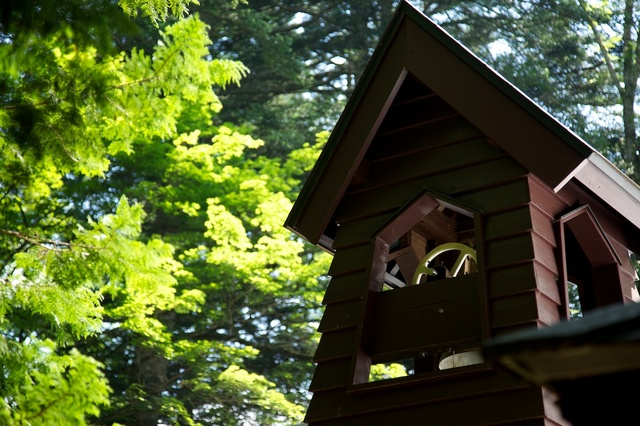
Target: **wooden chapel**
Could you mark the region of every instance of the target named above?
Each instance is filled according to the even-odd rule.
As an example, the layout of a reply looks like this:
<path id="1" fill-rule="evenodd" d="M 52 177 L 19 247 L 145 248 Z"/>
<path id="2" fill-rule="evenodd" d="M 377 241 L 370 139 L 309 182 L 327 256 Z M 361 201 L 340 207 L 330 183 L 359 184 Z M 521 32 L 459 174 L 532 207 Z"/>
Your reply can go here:
<path id="1" fill-rule="evenodd" d="M 632 255 L 640 252 L 640 188 L 608 161 L 417 10 L 403 0 L 397 10 L 285 223 L 285 227 L 334 255 L 319 330 L 321 337 L 314 359 L 317 368 L 309 389 L 313 394 L 304 422 L 314 426 L 381 425 L 566 425 L 552 391 L 527 381 L 482 354 L 482 342 L 519 330 L 542 328 L 568 319 L 577 294 L 584 314 L 609 304 L 638 302 Z M 371 372 L 376 365 L 403 364 L 408 370 L 403 377 L 381 378 Z"/>

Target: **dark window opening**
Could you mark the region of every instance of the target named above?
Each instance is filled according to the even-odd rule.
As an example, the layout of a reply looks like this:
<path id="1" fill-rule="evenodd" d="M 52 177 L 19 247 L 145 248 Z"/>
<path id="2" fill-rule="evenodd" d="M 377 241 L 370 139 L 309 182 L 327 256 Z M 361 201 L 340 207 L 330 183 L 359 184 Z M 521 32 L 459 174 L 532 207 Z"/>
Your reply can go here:
<path id="1" fill-rule="evenodd" d="M 558 221 L 561 262 L 561 270 L 560 289 L 564 295 L 563 316 L 568 319 L 576 319 L 590 311 L 610 304 L 624 302 L 625 296 L 634 300 L 637 296 L 637 282 L 636 265 L 633 260 L 633 254 L 627 250 L 627 254 L 623 255 L 625 249 L 618 243 L 618 253 L 588 205 L 584 205 L 564 215 Z"/>
<path id="2" fill-rule="evenodd" d="M 569 318 L 579 318 L 584 313 L 596 308 L 597 306 L 592 278 L 592 267 L 586 255 L 571 230 L 565 229 L 565 245 L 567 272 L 567 286 Z"/>

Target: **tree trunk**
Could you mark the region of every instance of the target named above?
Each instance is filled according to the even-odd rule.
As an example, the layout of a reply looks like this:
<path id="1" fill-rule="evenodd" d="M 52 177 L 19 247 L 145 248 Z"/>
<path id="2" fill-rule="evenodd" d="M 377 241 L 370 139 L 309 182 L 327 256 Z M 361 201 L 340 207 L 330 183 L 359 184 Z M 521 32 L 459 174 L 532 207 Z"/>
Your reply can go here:
<path id="1" fill-rule="evenodd" d="M 135 426 L 156 426 L 161 419 L 162 399 L 162 393 L 168 385 L 168 374 L 169 362 L 164 355 L 161 349 L 141 346 L 137 346 L 136 350 L 134 370 L 135 374 L 135 383 L 139 385 L 144 392 L 144 399 L 138 404 L 134 406 L 135 413 L 134 416 L 136 420 Z M 166 328 L 171 329 L 173 326 L 175 318 L 175 312 L 160 312 L 156 314 L 156 318 L 162 322 Z"/>
<path id="2" fill-rule="evenodd" d="M 624 83 L 622 93 L 623 120 L 624 132 L 624 143 L 621 151 L 624 160 L 632 167 L 629 173 L 630 177 L 636 182 L 640 182 L 640 162 L 636 153 L 638 149 L 637 142 L 636 126 L 635 121 L 636 116 L 634 108 L 638 79 L 638 41 L 632 39 L 632 33 L 635 27 L 634 10 L 634 0 L 625 0 L 623 44 L 624 46 L 622 66 L 623 64 L 623 79 Z"/>
<path id="3" fill-rule="evenodd" d="M 168 363 L 164 356 L 157 350 L 138 346 L 136 350 L 135 367 L 136 381 L 145 391 L 146 397 L 142 403 L 136 406 L 137 410 L 134 416 L 136 420 L 136 426 L 157 426 L 160 419 L 161 397 L 161 392 L 167 382 L 167 369 Z"/>

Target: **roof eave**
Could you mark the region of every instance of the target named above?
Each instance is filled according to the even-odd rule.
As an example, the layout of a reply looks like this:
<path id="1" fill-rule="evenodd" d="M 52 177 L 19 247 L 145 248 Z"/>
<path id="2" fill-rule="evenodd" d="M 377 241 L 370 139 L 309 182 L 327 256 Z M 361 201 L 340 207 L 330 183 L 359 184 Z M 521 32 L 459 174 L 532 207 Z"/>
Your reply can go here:
<path id="1" fill-rule="evenodd" d="M 640 187 L 614 165 L 598 152 L 594 151 L 583 163 L 577 170 L 574 176 L 575 179 L 605 202 L 612 208 L 618 212 L 637 228 L 640 229 Z"/>
<path id="2" fill-rule="evenodd" d="M 320 245 L 323 249 L 328 249 L 326 239 L 323 234 L 331 215 L 327 214 L 317 227 L 311 227 L 301 224 L 301 219 L 307 209 L 309 201 L 318 187 L 324 173 L 357 108 L 376 74 L 377 69 L 388 51 L 390 46 L 395 40 L 403 19 L 406 19 L 407 11 L 414 7 L 402 1 L 396 10 L 392 20 L 381 37 L 375 50 L 345 107 L 316 163 L 311 171 L 284 224 L 285 228 L 306 239 L 313 244 Z M 390 95 L 387 104 L 392 100 L 406 74 L 406 70 L 402 69 L 398 76 Z M 355 171 L 358 164 L 353 164 L 345 177 L 345 182 Z M 345 190 L 346 186 L 335 192 L 334 203 Z M 332 206 L 324 206 L 332 211 L 336 204 Z"/>

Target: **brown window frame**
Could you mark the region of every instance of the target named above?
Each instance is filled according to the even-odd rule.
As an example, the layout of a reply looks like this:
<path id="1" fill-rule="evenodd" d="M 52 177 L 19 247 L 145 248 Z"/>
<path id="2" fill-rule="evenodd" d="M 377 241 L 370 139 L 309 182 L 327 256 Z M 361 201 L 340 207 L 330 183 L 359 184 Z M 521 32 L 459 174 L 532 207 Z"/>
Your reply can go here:
<path id="1" fill-rule="evenodd" d="M 622 262 L 591 208 L 587 203 L 564 214 L 555 221 L 558 238 L 559 267 L 559 288 L 562 300 L 561 315 L 570 319 L 568 287 L 570 281 L 578 286 L 582 308 L 586 312 L 609 304 L 623 301 L 622 285 L 618 271 Z M 582 269 L 589 269 L 589 275 Z M 581 249 L 581 253 L 574 250 Z"/>

